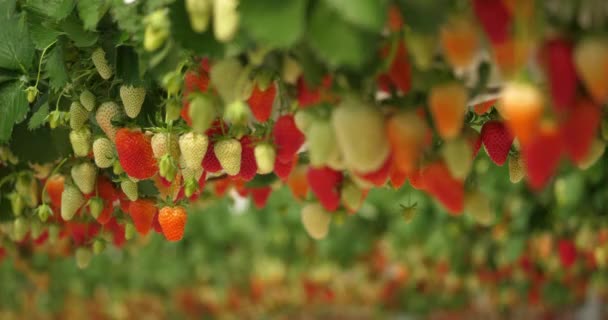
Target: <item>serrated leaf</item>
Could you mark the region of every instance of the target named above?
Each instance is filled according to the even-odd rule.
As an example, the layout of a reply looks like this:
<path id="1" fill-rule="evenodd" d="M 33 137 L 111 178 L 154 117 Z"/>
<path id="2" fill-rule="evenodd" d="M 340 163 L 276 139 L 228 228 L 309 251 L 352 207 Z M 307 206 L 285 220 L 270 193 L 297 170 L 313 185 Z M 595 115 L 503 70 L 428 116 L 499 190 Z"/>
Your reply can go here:
<path id="1" fill-rule="evenodd" d="M 38 13 L 45 15 L 56 20 L 61 20 L 67 17 L 71 13 L 74 8 L 75 4 L 74 0 L 28 0 L 26 3 L 26 7 L 31 10 Z"/>
<path id="2" fill-rule="evenodd" d="M 341 16 L 334 10 L 328 7 L 324 3 L 319 3 L 314 10 L 311 18 L 308 39 L 309 43 L 316 53 L 329 64 L 335 67 L 342 66 L 357 68 L 364 64 L 371 54 L 376 53 L 369 49 L 374 47 L 373 38 L 368 34 L 356 27 L 343 20 Z"/>
<path id="3" fill-rule="evenodd" d="M 198 54 L 214 58 L 221 58 L 224 53 L 224 46 L 217 41 L 210 30 L 201 34 L 194 32 L 190 26 L 188 16 L 185 10 L 185 5 L 183 0 L 179 0 L 174 2 L 170 9 L 170 16 L 172 33 L 173 37 L 183 48 L 191 50 Z"/>
<path id="4" fill-rule="evenodd" d="M 42 50 L 49 45 L 59 37 L 63 33 L 58 30 L 58 25 L 55 23 L 44 19 L 44 17 L 34 13 L 28 13 L 26 17 L 28 24 L 28 30 L 31 38 L 36 48 Z"/>
<path id="5" fill-rule="evenodd" d="M 34 130 L 40 128 L 45 122 L 47 115 L 48 117 L 49 111 L 49 107 L 48 102 L 44 102 L 38 109 L 31 117 L 28 123 L 28 129 L 30 130 Z"/>
<path id="6" fill-rule="evenodd" d="M 25 91 L 21 87 L 19 82 L 16 81 L 5 85 L 0 89 L 0 110 L 2 110 L 2 114 L 0 117 L 0 142 L 6 142 L 11 138 L 11 134 L 14 124 L 23 121 L 29 110 L 29 104 L 28 104 Z"/>
<path id="7" fill-rule="evenodd" d="M 34 47 L 29 37 L 27 24 L 25 19 L 16 15 L 12 12 L 6 12 L 0 16 L 0 47 L 0 68 L 15 70 L 19 70 L 26 72 L 31 67 L 34 55 Z"/>
<path id="8" fill-rule="evenodd" d="M 255 39 L 264 44 L 274 47 L 287 47 L 295 43 L 299 39 L 304 29 L 307 0 L 293 0 L 289 1 L 279 0 L 259 0 L 257 1 L 245 1 L 240 4 L 239 11 L 241 12 L 243 29 L 250 33 Z M 272 11 L 267 9 L 272 7 Z"/>
<path id="9" fill-rule="evenodd" d="M 44 126 L 36 130 L 30 131 L 25 123 L 15 126 L 12 138 L 9 146 L 12 152 L 22 161 L 36 163 L 45 163 L 69 156 L 73 152 L 69 140 L 69 130 L 63 127 L 50 130 L 48 126 Z"/>
<path id="10" fill-rule="evenodd" d="M 384 0 L 364 1 L 340 0 L 325 0 L 326 3 L 340 14 L 345 20 L 370 31 L 379 32 L 384 27 L 387 15 L 387 9 L 388 1 Z"/>
<path id="11" fill-rule="evenodd" d="M 104 13 L 104 9 L 106 8 L 104 0 L 79 0 L 77 4 L 77 8 L 79 17 L 83 21 L 85 30 L 95 30 L 97 25 Z"/>
<path id="12" fill-rule="evenodd" d="M 87 47 L 91 46 L 97 42 L 98 38 L 98 34 L 90 31 L 86 31 L 83 26 L 82 22 L 76 15 L 72 15 L 60 23 L 61 28 L 67 35 L 74 42 L 77 47 Z"/>
<path id="13" fill-rule="evenodd" d="M 68 80 L 68 74 L 65 65 L 63 48 L 59 43 L 54 45 L 54 47 L 50 49 L 48 53 L 48 57 L 45 63 L 45 72 L 49 80 L 51 87 L 56 90 L 63 88 L 67 84 Z"/>

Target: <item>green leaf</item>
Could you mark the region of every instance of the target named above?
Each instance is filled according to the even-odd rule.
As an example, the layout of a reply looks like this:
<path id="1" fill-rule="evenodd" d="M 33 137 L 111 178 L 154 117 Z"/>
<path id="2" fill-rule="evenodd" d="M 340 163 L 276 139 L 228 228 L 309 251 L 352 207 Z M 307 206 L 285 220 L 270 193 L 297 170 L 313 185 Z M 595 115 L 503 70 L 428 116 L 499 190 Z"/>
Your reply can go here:
<path id="1" fill-rule="evenodd" d="M 65 63 L 63 47 L 58 43 L 53 48 L 49 50 L 48 55 L 45 64 L 45 73 L 49 79 L 50 85 L 53 89 L 58 90 L 64 87 L 68 82 L 68 74 L 65 65 Z"/>
<path id="2" fill-rule="evenodd" d="M 26 7 L 31 10 L 38 13 L 45 15 L 52 18 L 56 20 L 61 20 L 67 17 L 71 13 L 74 8 L 75 4 L 74 0 L 28 0 L 26 3 Z"/>
<path id="3" fill-rule="evenodd" d="M 138 183 L 138 192 L 140 196 L 153 197 L 158 196 L 159 192 L 154 183 L 152 180 L 144 180 L 139 182 Z"/>
<path id="4" fill-rule="evenodd" d="M 322 3 L 319 3 L 312 14 L 309 31 L 308 42 L 318 55 L 322 58 L 329 64 L 335 67 L 342 66 L 357 68 L 364 64 L 371 54 L 375 54 L 375 50 L 373 50 L 373 38 L 368 34 L 343 20 L 341 16 L 336 12 Z"/>
<path id="5" fill-rule="evenodd" d="M 19 82 L 16 81 L 5 85 L 0 89 L 0 110 L 2 110 L 2 114 L 0 117 L 0 142 L 6 142 L 11 138 L 11 134 L 14 124 L 20 122 L 25 119 L 26 116 L 29 109 L 29 104 L 28 104 L 25 91 L 21 87 Z"/>
<path id="6" fill-rule="evenodd" d="M 224 46 L 215 40 L 215 38 L 210 30 L 201 34 L 194 32 L 190 26 L 188 16 L 185 10 L 185 5 L 183 0 L 177 0 L 170 8 L 170 16 L 172 32 L 173 37 L 183 48 L 194 51 L 197 54 L 217 58 L 221 58 L 224 53 Z"/>
<path id="7" fill-rule="evenodd" d="M 87 47 L 91 46 L 97 42 L 98 37 L 97 33 L 85 30 L 79 18 L 75 15 L 71 15 L 70 17 L 65 20 L 61 22 L 61 28 L 67 35 L 74 42 L 77 47 Z"/>
<path id="8" fill-rule="evenodd" d="M 120 79 L 126 84 L 135 85 L 140 85 L 142 82 L 139 73 L 139 58 L 134 48 L 130 46 L 120 46 L 117 48 L 116 59 L 116 76 Z"/>
<path id="9" fill-rule="evenodd" d="M 399 0 L 399 2 L 404 20 L 410 28 L 418 33 L 432 34 L 436 33 L 444 20 L 447 12 L 450 8 L 447 2 L 439 1 L 417 0 Z"/>
<path id="10" fill-rule="evenodd" d="M 34 47 L 29 37 L 27 24 L 25 19 L 20 18 L 10 11 L 7 15 L 5 11 L 0 17 L 0 48 L 0 68 L 15 70 L 20 70 L 25 73 L 31 67 L 34 55 Z"/>
<path id="11" fill-rule="evenodd" d="M 340 0 L 325 0 L 325 2 L 335 10 L 346 20 L 360 27 L 370 31 L 379 32 L 383 30 L 387 16 L 388 1 L 384 0 L 364 1 Z"/>
<path id="12" fill-rule="evenodd" d="M 49 45 L 59 37 L 63 33 L 59 30 L 59 26 L 55 23 L 50 21 L 39 15 L 35 13 L 27 13 L 26 18 L 28 23 L 29 33 L 32 40 L 36 48 L 42 50 Z"/>
<path id="13" fill-rule="evenodd" d="M 28 123 L 28 129 L 30 130 L 34 130 L 40 128 L 45 122 L 45 120 L 49 113 L 49 106 L 47 101 L 45 101 L 31 117 Z"/>
<path id="14" fill-rule="evenodd" d="M 295 43 L 303 33 L 305 21 L 306 8 L 307 0 L 293 0 L 289 1 L 279 0 L 258 0 L 256 1 L 245 1 L 240 4 L 239 10 L 242 15 L 242 21 L 243 29 L 250 33 L 257 40 L 263 44 L 275 47 L 287 47 Z M 267 9 L 272 7 L 272 10 Z"/>
<path id="15" fill-rule="evenodd" d="M 20 161 L 36 163 L 45 163 L 69 156 L 73 152 L 69 140 L 69 129 L 61 127 L 51 130 L 48 126 L 44 126 L 36 130 L 30 131 L 25 123 L 15 126 L 9 147 L 19 159 Z"/>
<path id="16" fill-rule="evenodd" d="M 104 0 L 78 0 L 77 6 L 78 14 L 80 18 L 84 23 L 84 30 L 95 30 L 97 25 L 97 24 L 103 15 L 106 7 Z"/>

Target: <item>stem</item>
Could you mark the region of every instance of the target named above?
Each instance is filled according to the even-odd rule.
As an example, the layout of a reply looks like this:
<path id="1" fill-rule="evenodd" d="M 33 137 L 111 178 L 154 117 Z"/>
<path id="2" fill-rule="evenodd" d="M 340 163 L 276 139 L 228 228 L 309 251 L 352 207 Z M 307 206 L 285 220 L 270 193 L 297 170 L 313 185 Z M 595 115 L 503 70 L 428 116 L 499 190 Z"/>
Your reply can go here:
<path id="1" fill-rule="evenodd" d="M 66 91 L 67 87 L 66 85 L 62 90 L 56 102 L 55 111 L 58 111 L 59 109 L 59 103 L 61 99 L 64 95 Z"/>
<path id="2" fill-rule="evenodd" d="M 69 159 L 65 158 L 52 170 L 52 171 L 49 175 L 43 187 L 41 194 L 43 196 L 46 191 L 47 185 L 50 178 L 56 174 L 63 165 Z M 42 197 L 42 200 L 45 205 L 47 203 L 44 201 L 44 197 Z"/>
<path id="3" fill-rule="evenodd" d="M 36 90 L 39 83 L 41 74 L 41 69 L 43 61 L 45 55 L 47 50 L 58 41 L 56 40 L 55 40 L 43 49 L 39 62 L 39 64 L 36 82 L 34 88 L 35 86 Z"/>

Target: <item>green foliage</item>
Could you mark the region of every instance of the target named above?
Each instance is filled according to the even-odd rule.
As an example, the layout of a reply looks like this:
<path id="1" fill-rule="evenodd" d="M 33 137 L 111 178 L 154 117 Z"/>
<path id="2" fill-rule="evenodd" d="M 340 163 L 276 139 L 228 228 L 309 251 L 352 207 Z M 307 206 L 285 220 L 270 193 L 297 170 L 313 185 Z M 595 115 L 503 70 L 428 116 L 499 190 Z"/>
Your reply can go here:
<path id="1" fill-rule="evenodd" d="M 0 89 L 0 110 L 2 110 L 2 117 L 0 117 L 0 142 L 6 142 L 11 140 L 11 133 L 15 123 L 19 123 L 24 120 L 27 114 L 29 107 L 26 97 L 26 94 L 20 83 L 15 81 L 1 86 Z"/>

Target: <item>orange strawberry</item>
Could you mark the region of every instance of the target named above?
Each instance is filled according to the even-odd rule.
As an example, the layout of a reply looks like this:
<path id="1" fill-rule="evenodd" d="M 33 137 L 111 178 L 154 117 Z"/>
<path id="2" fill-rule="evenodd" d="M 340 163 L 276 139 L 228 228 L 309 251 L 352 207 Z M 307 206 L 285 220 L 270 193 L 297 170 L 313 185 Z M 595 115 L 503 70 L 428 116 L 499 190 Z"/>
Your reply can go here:
<path id="1" fill-rule="evenodd" d="M 534 137 L 538 130 L 540 120 L 544 109 L 542 96 L 536 87 L 531 84 L 519 83 L 512 82 L 506 85 L 503 91 L 501 100 L 499 110 L 505 119 L 509 128 L 513 135 L 517 138 L 522 145 L 528 144 Z"/>
<path id="2" fill-rule="evenodd" d="M 446 209 L 450 214 L 457 215 L 462 213 L 464 206 L 464 184 L 462 180 L 455 179 L 451 174 L 447 166 L 442 162 L 435 162 L 424 167 L 421 174 L 424 180 L 425 190 L 434 196 Z"/>
<path id="3" fill-rule="evenodd" d="M 568 118 L 561 125 L 561 130 L 565 151 L 572 160 L 577 164 L 584 160 L 589 152 L 592 143 L 600 126 L 601 112 L 600 108 L 594 103 L 588 100 L 580 100 L 573 107 Z"/>
<path id="4" fill-rule="evenodd" d="M 559 164 L 562 148 L 562 140 L 559 131 L 554 123 L 546 123 L 542 125 L 538 134 L 529 144 L 523 146 L 522 151 L 525 166 L 529 184 L 533 189 L 538 190 L 542 188 L 553 175 Z"/>
<path id="5" fill-rule="evenodd" d="M 407 173 L 398 169 L 396 165 L 392 164 L 390 171 L 390 182 L 394 189 L 400 189 L 406 181 L 408 177 Z"/>
<path id="6" fill-rule="evenodd" d="M 588 38 L 578 43 L 574 52 L 574 60 L 577 72 L 590 95 L 596 103 L 604 103 L 608 98 L 608 68 L 608 40 L 597 38 Z"/>
<path id="7" fill-rule="evenodd" d="M 287 179 L 287 184 L 291 191 L 295 199 L 304 200 L 308 192 L 308 184 L 306 176 L 306 168 L 303 166 L 297 166 L 292 172 Z"/>
<path id="8" fill-rule="evenodd" d="M 144 236 L 149 232 L 152 227 L 153 220 L 157 212 L 157 209 L 154 202 L 152 200 L 144 199 L 138 199 L 138 200 L 130 202 L 128 212 L 132 219 L 136 229 L 138 233 Z"/>
<path id="9" fill-rule="evenodd" d="M 64 176 L 56 174 L 50 177 L 46 182 L 46 192 L 49 197 L 51 205 L 55 209 L 59 209 L 61 206 L 61 194 L 63 193 L 64 185 Z"/>
<path id="10" fill-rule="evenodd" d="M 441 28 L 440 35 L 440 39 L 444 55 L 452 67 L 457 68 L 464 68 L 470 65 L 474 60 L 478 50 L 479 42 L 476 28 L 471 19 L 465 16 L 455 16 L 448 20 L 448 22 Z"/>
<path id="11" fill-rule="evenodd" d="M 219 197 L 221 197 L 225 194 L 228 189 L 230 185 L 230 180 L 228 177 L 216 180 L 213 184 L 214 189 L 214 194 Z"/>
<path id="12" fill-rule="evenodd" d="M 179 206 L 172 207 L 168 206 L 164 206 L 160 211 L 158 217 L 159 222 L 162 228 L 163 233 L 168 241 L 172 241 L 172 242 L 181 240 L 183 237 L 186 221 L 187 223 L 187 215 L 186 211 L 183 207 Z"/>
<path id="13" fill-rule="evenodd" d="M 474 107 L 474 112 L 478 115 L 482 115 L 486 113 L 496 104 L 498 100 L 496 99 L 492 99 L 481 103 L 476 104 Z"/>
<path id="14" fill-rule="evenodd" d="M 422 176 L 422 170 L 418 168 L 415 168 L 415 169 L 409 172 L 408 173 L 408 178 L 410 185 L 414 188 L 418 190 L 425 190 L 426 186 L 424 180 Z"/>
<path id="15" fill-rule="evenodd" d="M 425 145 L 425 136 L 428 129 L 427 123 L 414 112 L 407 111 L 397 113 L 389 118 L 386 125 L 387 135 L 391 148 L 393 156 L 393 162 L 399 171 L 404 172 L 410 171 L 416 166 Z"/>
<path id="16" fill-rule="evenodd" d="M 494 57 L 501 73 L 505 77 L 509 77 L 514 75 L 525 66 L 531 52 L 532 44 L 530 40 L 521 38 L 511 38 L 499 44 L 494 44 L 492 47 Z"/>
<path id="17" fill-rule="evenodd" d="M 429 108 L 439 135 L 446 140 L 458 136 L 462 128 L 466 111 L 468 95 L 465 87 L 459 83 L 453 82 L 434 86 L 429 93 L 428 102 Z"/>

